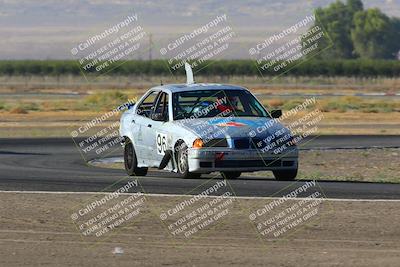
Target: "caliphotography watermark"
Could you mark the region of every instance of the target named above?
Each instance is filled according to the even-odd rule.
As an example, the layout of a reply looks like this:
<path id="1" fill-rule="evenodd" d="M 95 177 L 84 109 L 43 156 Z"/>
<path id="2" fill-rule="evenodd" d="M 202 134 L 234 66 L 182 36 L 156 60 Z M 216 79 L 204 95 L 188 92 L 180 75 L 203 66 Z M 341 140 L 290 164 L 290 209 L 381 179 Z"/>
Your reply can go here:
<path id="1" fill-rule="evenodd" d="M 134 59 L 137 55 L 150 49 L 147 38 L 148 34 L 143 27 L 140 22 L 138 13 L 132 12 L 121 19 L 117 22 L 89 36 L 85 39 L 79 42 L 70 50 L 71 54 L 77 61 L 83 73 L 87 78 L 89 74 L 96 76 L 107 73 L 108 72 L 122 64 L 127 60 Z"/>
<path id="2" fill-rule="evenodd" d="M 286 189 L 282 197 L 274 198 L 266 201 L 265 205 L 253 208 L 248 217 L 250 221 L 255 227 L 257 231 L 263 239 L 267 240 L 282 239 L 286 238 L 306 225 L 321 216 L 321 212 L 323 208 L 323 204 L 324 194 L 315 180 L 311 181 L 301 182 L 294 183 Z"/>
<path id="3" fill-rule="evenodd" d="M 252 145 L 262 154 L 268 154 L 279 155 L 290 152 L 295 147 L 304 143 L 305 139 L 310 136 L 314 136 L 318 134 L 318 126 L 324 117 L 323 113 L 318 107 L 316 98 L 312 97 L 304 100 L 293 108 L 283 113 L 281 117 L 269 120 L 251 130 L 248 134 L 251 139 Z M 280 127 L 284 120 L 286 127 Z"/>
<path id="4" fill-rule="evenodd" d="M 323 50 L 329 48 L 331 45 L 331 40 L 318 21 L 318 17 L 314 14 L 306 15 L 306 16 L 290 26 L 277 33 L 267 36 L 260 42 L 249 48 L 249 56 L 254 59 L 259 72 L 263 76 L 276 77 L 284 73 L 285 73 L 298 64 L 315 56 Z"/>
<path id="5" fill-rule="evenodd" d="M 159 50 L 161 57 L 165 59 L 172 73 L 184 66 L 185 62 L 189 62 L 194 70 L 198 70 L 205 67 L 212 60 L 220 58 L 226 54 L 235 38 L 236 34 L 229 20 L 229 16 L 226 14 L 219 14 L 207 22 L 180 36 L 162 43 Z"/>
<path id="6" fill-rule="evenodd" d="M 119 134 L 119 130 L 120 124 L 119 117 L 121 113 L 136 103 L 137 99 L 135 98 L 130 98 L 124 103 L 111 110 L 98 115 L 91 119 L 83 122 L 79 125 L 70 129 L 70 134 L 77 148 L 80 152 L 83 158 L 87 160 L 89 156 L 102 157 L 110 153 L 124 140 Z"/>
<path id="7" fill-rule="evenodd" d="M 115 231 L 134 222 L 141 214 L 146 205 L 146 197 L 143 193 L 139 181 L 136 179 L 128 181 L 123 184 L 119 185 L 117 189 L 111 192 L 102 194 L 91 198 L 83 204 L 74 207 L 70 217 L 73 223 L 76 227 L 83 238 L 93 237 L 97 240 L 108 236 Z"/>
<path id="8" fill-rule="evenodd" d="M 186 118 L 177 121 L 178 124 L 188 129 L 194 130 L 199 137 L 207 147 L 211 147 L 221 145 L 218 141 L 221 141 L 225 136 L 227 132 L 229 124 L 234 117 L 232 110 L 228 108 L 230 104 L 228 99 L 223 91 L 219 91 L 211 96 L 199 101 L 193 109 Z M 201 120 L 201 118 L 206 118 L 205 120 Z"/>
<path id="9" fill-rule="evenodd" d="M 174 237 L 187 239 L 201 235 L 202 232 L 207 231 L 226 220 L 231 213 L 235 202 L 234 194 L 230 188 L 227 180 L 216 180 L 212 179 L 203 184 L 204 188 L 200 193 L 180 198 L 178 202 L 158 213 L 159 217 L 165 224 L 169 233 Z"/>

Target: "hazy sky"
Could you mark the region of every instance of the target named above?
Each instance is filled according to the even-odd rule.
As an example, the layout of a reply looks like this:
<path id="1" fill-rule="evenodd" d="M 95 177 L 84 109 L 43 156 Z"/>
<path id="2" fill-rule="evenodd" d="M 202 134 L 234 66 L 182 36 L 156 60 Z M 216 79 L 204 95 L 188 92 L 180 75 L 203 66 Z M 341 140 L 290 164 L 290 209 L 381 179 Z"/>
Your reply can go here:
<path id="1" fill-rule="evenodd" d="M 235 37 L 231 42 L 231 51 L 221 56 L 228 58 L 249 58 L 248 50 L 251 46 L 297 22 L 312 12 L 313 8 L 330 4 L 331 0 L 255 0 L 245 1 L 223 0 L 208 0 L 190 1 L 168 0 L 146 1 L 140 0 L 0 0 L 0 59 L 72 59 L 71 48 L 121 21 L 128 15 L 133 13 L 139 15 L 136 24 L 141 26 L 147 34 L 146 39 L 148 45 L 148 35 L 152 34 L 154 47 L 152 51 L 153 59 L 161 56 L 159 48 L 185 33 L 189 33 L 198 27 L 225 13 L 228 18 L 225 24 L 231 27 L 235 33 Z M 400 16 L 400 0 L 364 0 L 365 7 L 378 7 L 391 16 Z M 148 53 L 135 55 L 141 58 L 148 58 Z"/>

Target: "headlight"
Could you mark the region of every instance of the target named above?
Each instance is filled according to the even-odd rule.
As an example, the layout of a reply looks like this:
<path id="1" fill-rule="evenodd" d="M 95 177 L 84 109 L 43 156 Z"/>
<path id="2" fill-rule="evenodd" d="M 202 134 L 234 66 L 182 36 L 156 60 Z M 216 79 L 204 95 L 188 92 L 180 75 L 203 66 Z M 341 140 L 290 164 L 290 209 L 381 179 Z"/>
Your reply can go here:
<path id="1" fill-rule="evenodd" d="M 198 138 L 194 140 L 193 145 L 192 147 L 195 148 L 200 148 L 204 147 L 204 143 L 202 139 Z"/>

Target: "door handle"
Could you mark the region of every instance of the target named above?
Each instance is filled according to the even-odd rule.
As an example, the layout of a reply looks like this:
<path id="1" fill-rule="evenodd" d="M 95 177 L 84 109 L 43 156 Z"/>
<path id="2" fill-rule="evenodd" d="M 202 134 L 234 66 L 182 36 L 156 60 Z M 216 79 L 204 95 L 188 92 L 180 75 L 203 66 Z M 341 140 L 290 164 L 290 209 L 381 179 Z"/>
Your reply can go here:
<path id="1" fill-rule="evenodd" d="M 150 124 L 148 124 L 147 127 L 151 128 L 153 126 Z"/>

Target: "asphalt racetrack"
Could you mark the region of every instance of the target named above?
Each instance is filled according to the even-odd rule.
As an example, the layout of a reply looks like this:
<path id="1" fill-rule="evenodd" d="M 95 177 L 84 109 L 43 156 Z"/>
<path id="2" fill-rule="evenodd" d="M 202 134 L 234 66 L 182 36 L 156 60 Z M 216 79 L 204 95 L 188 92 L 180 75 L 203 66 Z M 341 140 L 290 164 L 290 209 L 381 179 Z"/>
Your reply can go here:
<path id="1" fill-rule="evenodd" d="M 0 139 L 0 191 L 43 191 L 66 192 L 90 192 L 113 191 L 128 180 L 133 178 L 126 175 L 124 170 L 98 168 L 88 165 L 81 155 L 71 138 L 40 138 L 36 139 Z M 328 198 L 365 199 L 400 199 L 400 184 L 385 184 L 358 182 L 336 182 L 320 180 L 319 185 Z M 206 175 L 200 179 L 182 179 L 171 173 L 156 171 L 150 171 L 146 177 L 138 177 L 144 193 L 169 194 L 195 194 L 201 192 L 207 179 L 216 175 Z M 400 136 L 321 136 L 308 138 L 300 149 L 342 149 L 351 148 L 362 149 L 370 147 L 400 147 Z M 250 173 L 245 173 L 240 179 L 228 181 L 237 196 L 258 197 L 266 197 L 271 196 L 280 197 L 286 193 L 285 188 L 294 182 L 275 181 L 272 177 L 264 179 L 252 177 Z M 119 145 L 109 156 L 122 156 L 122 149 Z M 86 161 L 97 157 L 89 156 Z"/>

